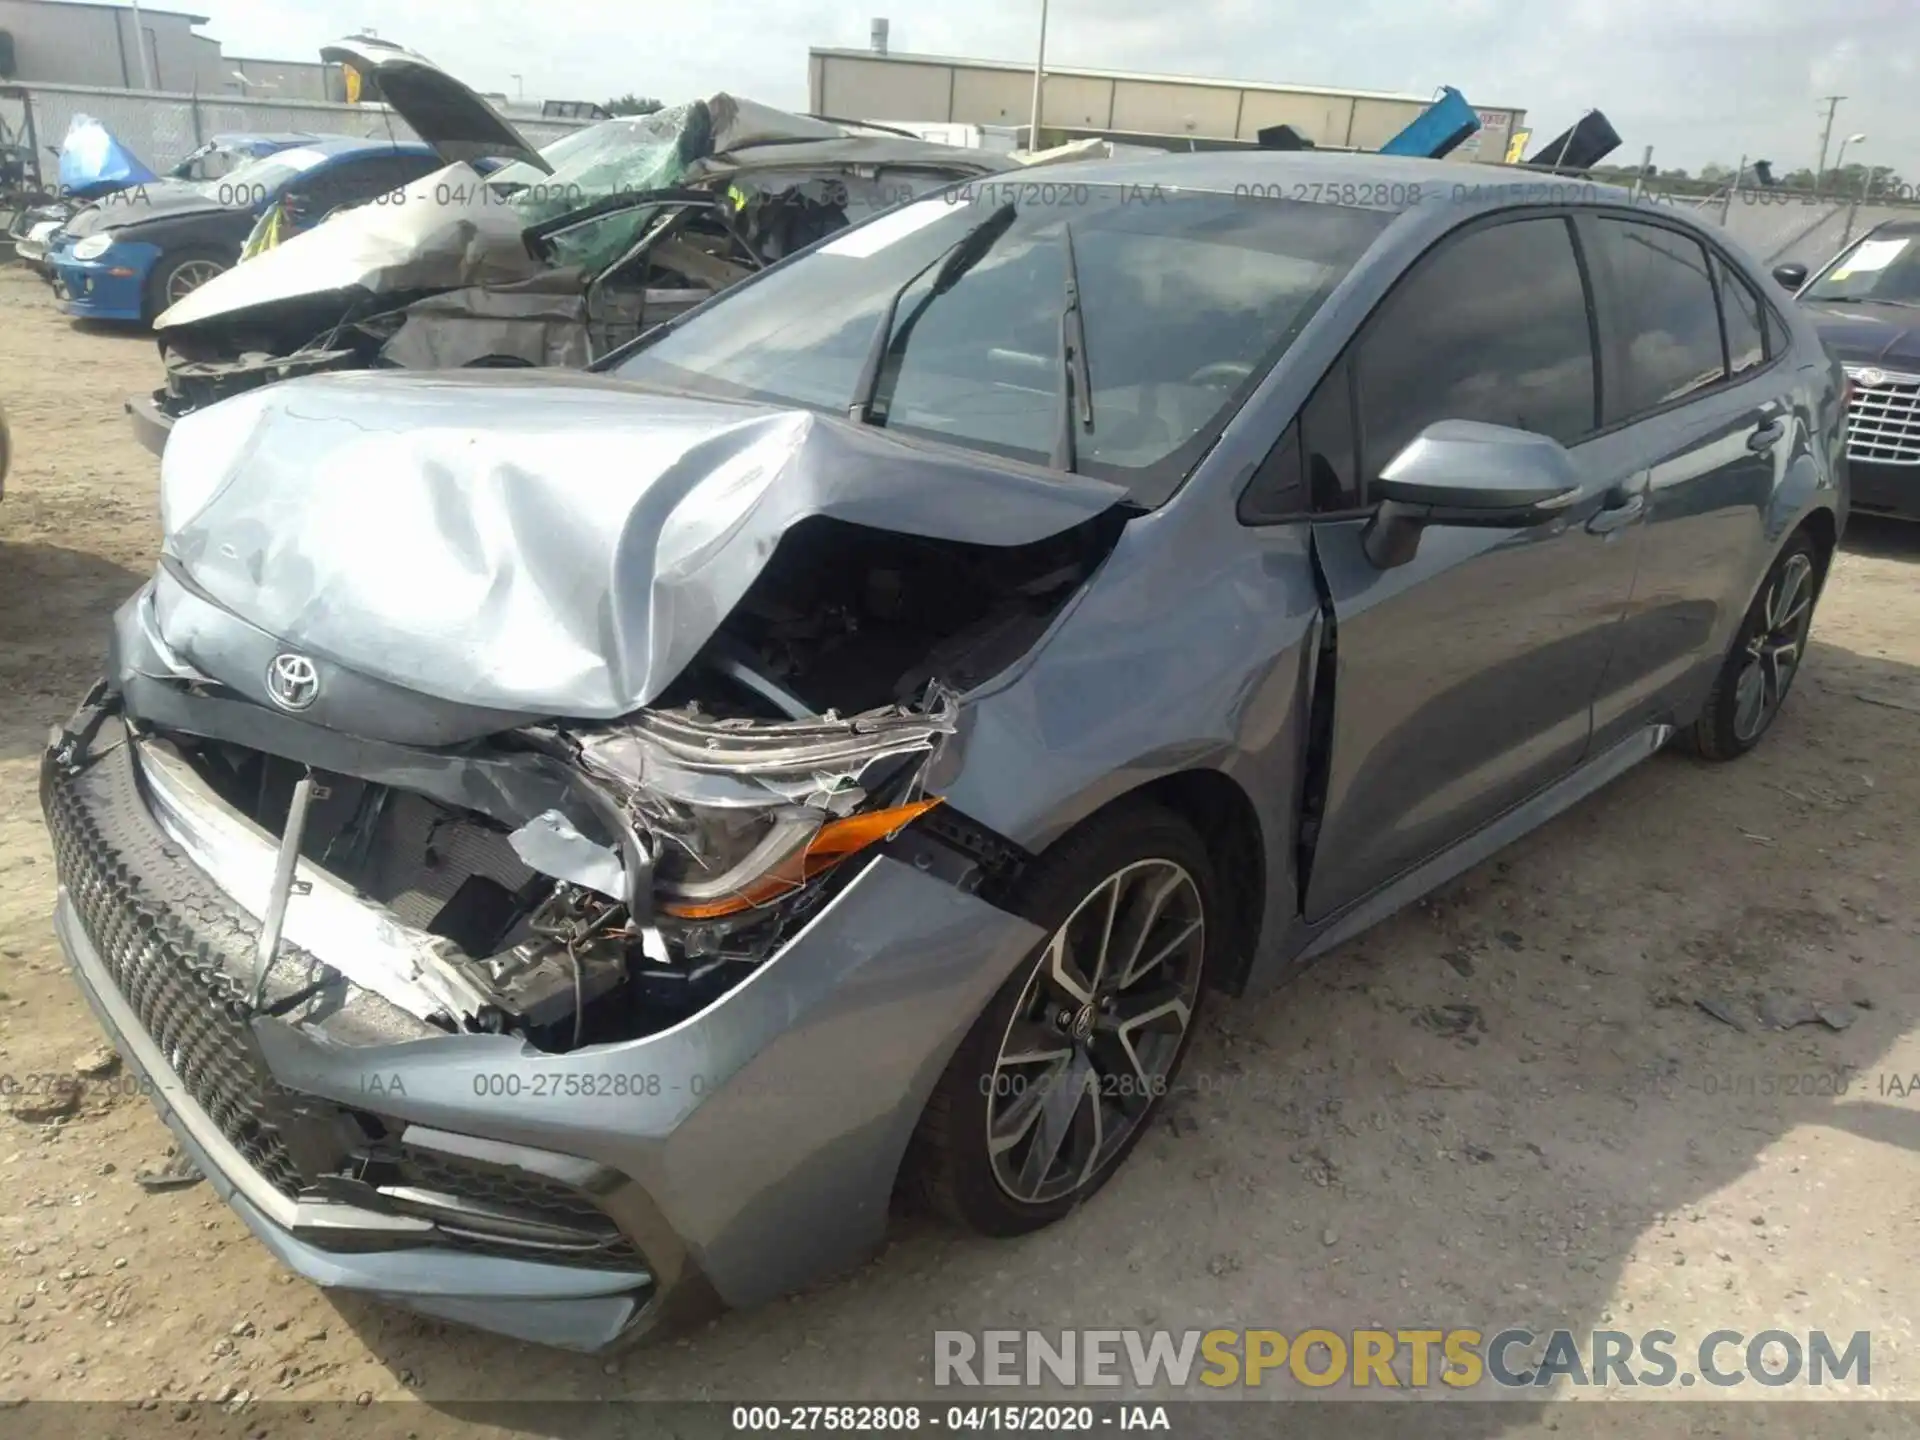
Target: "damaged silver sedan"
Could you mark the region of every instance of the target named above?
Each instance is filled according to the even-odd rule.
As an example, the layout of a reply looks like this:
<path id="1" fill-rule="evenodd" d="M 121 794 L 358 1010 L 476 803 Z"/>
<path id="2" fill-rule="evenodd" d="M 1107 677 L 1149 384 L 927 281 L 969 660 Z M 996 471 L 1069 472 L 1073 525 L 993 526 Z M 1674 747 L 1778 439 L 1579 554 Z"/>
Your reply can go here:
<path id="1" fill-rule="evenodd" d="M 162 563 L 116 618 L 108 674 L 50 742 L 41 785 L 62 883 L 56 924 L 79 985 L 191 1154 L 275 1255 L 310 1279 L 521 1337 L 589 1350 L 816 1281 L 870 1254 L 900 1193 L 989 1235 L 1057 1221 L 1111 1180 L 1169 1090 L 1209 992 L 1256 992 L 1521 835 L 1682 734 L 1710 759 L 1750 750 L 1785 700 L 1846 506 L 1839 377 L 1812 333 L 1715 234 L 1607 191 L 1558 209 L 1458 200 L 1457 167 L 1365 157 L 1272 154 L 1061 166 L 1044 186 L 974 186 L 853 228 L 642 338 L 593 372 L 319 375 L 244 393 L 182 421 L 164 456 Z M 1761 318 L 1750 351 L 1727 352 L 1746 304 Z"/>
<path id="2" fill-rule="evenodd" d="M 423 57 L 383 41 L 358 36 L 321 52 L 367 78 L 447 164 L 445 168 L 263 250 L 156 317 L 165 385 L 127 403 L 137 436 L 157 454 L 177 418 L 229 395 L 288 378 L 344 369 L 585 366 L 628 340 L 848 224 L 958 180 L 1008 169 L 1006 156 L 930 143 L 900 131 L 789 113 L 724 93 L 647 115 L 605 120 L 536 149 L 482 97 Z"/>

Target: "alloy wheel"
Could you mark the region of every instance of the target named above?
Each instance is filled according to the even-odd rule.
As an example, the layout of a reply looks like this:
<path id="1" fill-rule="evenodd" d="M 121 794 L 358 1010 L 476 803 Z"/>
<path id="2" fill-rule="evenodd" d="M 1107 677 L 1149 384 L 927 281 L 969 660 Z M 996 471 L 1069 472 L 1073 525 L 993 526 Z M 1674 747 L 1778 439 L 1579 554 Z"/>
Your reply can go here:
<path id="1" fill-rule="evenodd" d="M 1814 599 L 1814 573 L 1811 559 L 1804 553 L 1795 553 L 1782 565 L 1766 593 L 1755 632 L 1745 647 L 1746 660 L 1734 688 L 1734 731 L 1741 743 L 1750 742 L 1766 728 L 1785 696 L 1803 654 Z"/>
<path id="2" fill-rule="evenodd" d="M 1199 890 L 1188 870 L 1170 860 L 1148 859 L 1128 865 L 1096 886 L 1049 939 L 1009 1021 L 990 1077 L 986 1120 L 988 1149 L 995 1181 L 1012 1200 L 1034 1205 L 1046 1204 L 1088 1184 L 1124 1146 L 1166 1087 L 1197 1001 L 1205 953 L 1205 913 Z"/>
<path id="3" fill-rule="evenodd" d="M 226 267 L 213 260 L 196 259 L 184 261 L 176 267 L 167 278 L 166 294 L 169 305 L 177 303 L 187 295 L 223 272 Z"/>

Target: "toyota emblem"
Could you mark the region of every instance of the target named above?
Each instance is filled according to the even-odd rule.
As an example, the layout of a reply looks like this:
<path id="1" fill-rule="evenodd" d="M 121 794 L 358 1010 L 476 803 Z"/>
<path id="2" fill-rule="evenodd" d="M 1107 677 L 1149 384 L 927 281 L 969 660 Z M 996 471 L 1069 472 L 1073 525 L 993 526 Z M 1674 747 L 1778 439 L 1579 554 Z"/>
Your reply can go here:
<path id="1" fill-rule="evenodd" d="M 304 711 L 313 704 L 319 693 L 319 676 L 314 662 L 306 656 L 294 653 L 283 653 L 273 658 L 265 678 L 268 694 L 275 704 L 289 711 Z"/>

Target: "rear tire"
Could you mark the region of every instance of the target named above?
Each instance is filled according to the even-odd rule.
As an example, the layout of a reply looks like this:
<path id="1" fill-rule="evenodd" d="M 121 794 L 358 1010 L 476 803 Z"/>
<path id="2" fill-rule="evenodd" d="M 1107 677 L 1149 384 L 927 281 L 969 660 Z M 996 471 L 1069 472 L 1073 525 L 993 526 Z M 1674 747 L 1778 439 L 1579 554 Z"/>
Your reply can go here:
<path id="1" fill-rule="evenodd" d="M 1735 759 L 1751 750 L 1772 725 L 1803 662 L 1806 642 L 1825 569 L 1824 559 L 1808 534 L 1796 533 L 1778 555 L 1740 627 L 1699 717 L 1683 734 L 1688 748 L 1704 759 L 1718 762 Z"/>
<path id="2" fill-rule="evenodd" d="M 1190 824 L 1160 806 L 1138 803 L 1115 811 L 1063 840 L 1037 862 L 1010 906 L 1041 927 L 1049 938 L 1011 974 L 964 1038 L 930 1098 L 914 1139 L 910 1170 L 921 1195 L 939 1214 L 980 1233 L 1010 1237 L 1054 1223 L 1102 1188 L 1150 1125 L 1195 1032 L 1208 962 L 1226 927 L 1207 850 Z"/>

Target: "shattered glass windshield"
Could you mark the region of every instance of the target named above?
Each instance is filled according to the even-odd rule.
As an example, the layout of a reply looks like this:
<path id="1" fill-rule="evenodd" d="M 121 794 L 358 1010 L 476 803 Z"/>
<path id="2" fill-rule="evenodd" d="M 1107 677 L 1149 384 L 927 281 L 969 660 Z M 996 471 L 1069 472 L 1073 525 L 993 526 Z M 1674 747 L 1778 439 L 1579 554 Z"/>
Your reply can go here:
<path id="1" fill-rule="evenodd" d="M 669 187 L 677 183 L 690 163 L 704 153 L 703 139 L 710 143 L 711 126 L 705 101 L 665 109 L 646 116 L 622 117 L 599 123 L 556 140 L 539 152 L 553 172 L 545 175 L 523 161 L 510 164 L 491 175 L 488 182 L 531 226 L 611 195 Z"/>
<path id="2" fill-rule="evenodd" d="M 539 152 L 553 170 L 549 175 L 522 161 L 508 165 L 488 177 L 488 185 L 505 199 L 529 227 L 614 196 L 676 186 L 692 162 L 710 150 L 712 126 L 708 103 L 697 101 L 641 116 L 621 117 L 592 125 L 556 140 Z M 611 214 L 554 238 L 555 264 L 599 269 L 627 249 L 654 211 L 650 208 Z"/>
<path id="3" fill-rule="evenodd" d="M 845 416 L 867 382 L 883 397 L 886 428 L 1036 463 L 1050 463 L 1063 412 L 1062 316 L 1068 296 L 1067 243 L 1072 245 L 1091 393 L 1080 398 L 1094 420 L 1077 441 L 1078 470 L 1126 485 L 1139 504 L 1161 504 L 1393 216 L 1355 207 L 1133 186 L 997 183 L 989 179 L 895 209 L 750 282 L 631 355 L 614 373 L 674 390 L 795 404 Z M 876 331 L 898 295 L 889 343 L 877 350 Z M 962 254 L 942 288 L 942 260 Z M 1013 216 L 984 229 L 997 210 Z"/>

